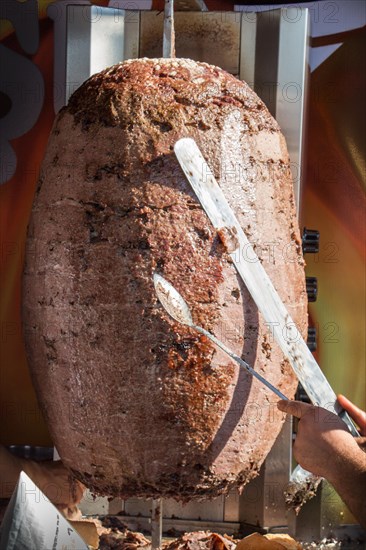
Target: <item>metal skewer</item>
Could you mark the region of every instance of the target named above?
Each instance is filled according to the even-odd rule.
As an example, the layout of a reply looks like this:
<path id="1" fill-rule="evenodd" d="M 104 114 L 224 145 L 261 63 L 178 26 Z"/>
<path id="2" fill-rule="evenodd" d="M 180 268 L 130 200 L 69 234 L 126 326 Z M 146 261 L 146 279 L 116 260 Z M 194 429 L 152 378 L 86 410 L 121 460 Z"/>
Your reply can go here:
<path id="1" fill-rule="evenodd" d="M 174 19 L 174 0 L 165 0 L 164 19 L 163 42 L 163 58 L 175 58 L 175 42 Z M 153 499 L 152 503 L 151 526 L 151 536 L 152 550 L 160 550 L 162 543 L 162 525 L 163 503 L 163 499 Z"/>
<path id="2" fill-rule="evenodd" d="M 164 21 L 163 47 L 163 58 L 175 58 L 175 41 L 174 18 L 174 0 L 165 0 Z"/>
<path id="3" fill-rule="evenodd" d="M 151 536 L 152 550 L 160 550 L 162 543 L 162 525 L 163 503 L 163 499 L 153 499 L 152 504 L 151 527 Z"/>

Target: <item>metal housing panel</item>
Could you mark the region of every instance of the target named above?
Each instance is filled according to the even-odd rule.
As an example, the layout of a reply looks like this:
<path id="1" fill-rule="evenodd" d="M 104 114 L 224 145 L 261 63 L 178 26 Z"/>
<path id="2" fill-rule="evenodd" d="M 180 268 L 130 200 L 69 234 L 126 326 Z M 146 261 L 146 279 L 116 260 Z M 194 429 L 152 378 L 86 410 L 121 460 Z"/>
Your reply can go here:
<path id="1" fill-rule="evenodd" d="M 278 58 L 278 79 L 279 87 L 276 105 L 276 118 L 285 134 L 290 156 L 296 202 L 299 208 L 301 196 L 301 185 L 304 178 L 303 172 L 304 168 L 303 160 L 306 119 L 307 91 L 308 87 L 307 82 L 309 72 L 308 61 L 308 45 L 310 33 L 310 25 L 309 10 L 295 6 L 281 9 L 280 36 Z"/>
<path id="2" fill-rule="evenodd" d="M 205 62 L 219 66 L 233 75 L 239 75 L 240 24 L 241 14 L 230 12 L 175 12 L 175 19 L 176 51 L 176 56 Z M 158 58 L 162 56 L 162 44 L 164 13 L 144 11 L 141 16 L 140 57 Z"/>
<path id="3" fill-rule="evenodd" d="M 139 54 L 139 40 L 140 12 L 114 8 L 106 8 L 99 6 L 91 6 L 87 0 L 64 0 L 48 7 L 47 14 L 54 20 L 55 30 L 54 97 L 54 108 L 56 113 L 67 103 L 70 96 L 83 82 L 93 74 L 110 66 L 130 58 L 136 58 Z"/>
<path id="4" fill-rule="evenodd" d="M 90 76 L 124 59 L 124 24 L 125 14 L 124 10 L 109 9 L 98 6 L 71 6 L 67 6 L 67 29 L 66 66 L 66 82 L 77 82 L 81 84 Z"/>
<path id="5" fill-rule="evenodd" d="M 255 73 L 255 57 L 256 45 L 257 23 L 257 14 L 253 12 L 242 14 L 241 27 L 240 60 L 239 77 L 244 80 L 254 89 Z"/>
<path id="6" fill-rule="evenodd" d="M 300 204 L 303 160 L 304 136 L 306 114 L 308 65 L 307 60 L 310 29 L 308 9 L 297 6 L 254 13 L 242 13 L 240 78 L 248 82 L 265 103 L 278 122 L 285 136 L 289 152 L 293 179 L 295 198 L 297 204 L 298 214 Z"/>

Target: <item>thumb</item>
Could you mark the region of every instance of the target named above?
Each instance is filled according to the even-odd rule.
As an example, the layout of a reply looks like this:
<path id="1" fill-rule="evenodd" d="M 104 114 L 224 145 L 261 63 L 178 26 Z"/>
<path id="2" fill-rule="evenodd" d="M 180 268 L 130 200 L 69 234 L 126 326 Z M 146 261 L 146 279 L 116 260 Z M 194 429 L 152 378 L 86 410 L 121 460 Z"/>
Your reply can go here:
<path id="1" fill-rule="evenodd" d="M 310 404 L 299 401 L 293 401 L 279 400 L 277 404 L 278 409 L 286 413 L 296 417 L 300 419 L 306 414 L 313 410 L 314 406 Z"/>

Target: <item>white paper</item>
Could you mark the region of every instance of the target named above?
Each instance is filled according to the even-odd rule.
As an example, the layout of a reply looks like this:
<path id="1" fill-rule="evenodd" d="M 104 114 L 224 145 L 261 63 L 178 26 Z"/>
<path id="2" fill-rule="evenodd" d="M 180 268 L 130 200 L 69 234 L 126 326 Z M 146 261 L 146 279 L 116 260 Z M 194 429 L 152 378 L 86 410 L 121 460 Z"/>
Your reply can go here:
<path id="1" fill-rule="evenodd" d="M 52 503 L 48 499 L 25 473 L 21 472 L 18 482 L 4 516 L 0 532 L 0 550 L 88 550 L 88 546 Z"/>

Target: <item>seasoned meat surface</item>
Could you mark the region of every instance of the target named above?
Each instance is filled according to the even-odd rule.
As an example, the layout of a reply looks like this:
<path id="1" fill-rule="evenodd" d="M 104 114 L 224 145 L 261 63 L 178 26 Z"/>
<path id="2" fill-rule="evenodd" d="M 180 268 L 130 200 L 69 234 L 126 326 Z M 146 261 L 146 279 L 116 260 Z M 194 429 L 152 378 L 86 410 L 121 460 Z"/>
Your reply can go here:
<path id="1" fill-rule="evenodd" d="M 276 409 L 276 397 L 200 334 L 172 320 L 157 301 L 152 279 L 154 272 L 160 273 L 178 289 L 191 308 L 194 322 L 212 332 L 291 398 L 296 388 L 296 379 L 238 275 L 225 247 L 209 221 L 186 180 L 172 149 L 177 139 L 187 136 L 195 139 L 259 257 L 303 335 L 307 329 L 307 307 L 303 263 L 287 150 L 283 134 L 261 100 L 247 85 L 217 67 L 184 59 L 141 59 L 124 62 L 91 77 L 75 93 L 55 121 L 41 173 L 29 227 L 23 283 L 24 334 L 34 384 L 56 446 L 65 464 L 92 490 L 107 495 L 152 497 L 167 496 L 182 500 L 217 496 L 235 485 L 242 486 L 257 474 L 284 421 Z M 252 248 L 239 252 L 253 262 Z"/>

